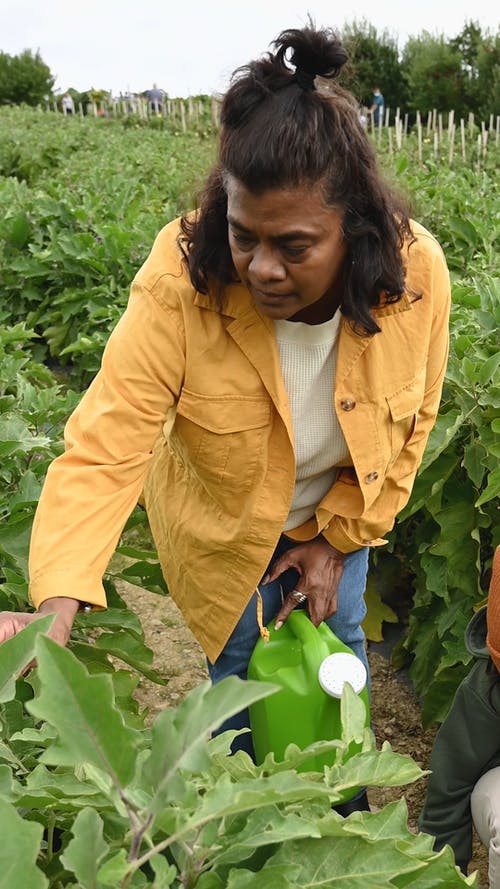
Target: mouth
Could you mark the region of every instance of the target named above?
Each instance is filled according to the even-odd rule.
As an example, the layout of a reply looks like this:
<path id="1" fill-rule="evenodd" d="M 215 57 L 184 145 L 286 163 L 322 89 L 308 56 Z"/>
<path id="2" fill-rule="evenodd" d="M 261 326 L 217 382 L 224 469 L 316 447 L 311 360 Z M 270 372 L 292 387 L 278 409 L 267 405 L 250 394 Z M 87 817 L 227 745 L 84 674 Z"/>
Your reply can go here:
<path id="1" fill-rule="evenodd" d="M 278 304 L 294 298 L 294 293 L 288 293 L 284 294 L 264 291 L 254 287 L 252 287 L 252 291 L 258 301 L 262 303 L 273 304 Z"/>

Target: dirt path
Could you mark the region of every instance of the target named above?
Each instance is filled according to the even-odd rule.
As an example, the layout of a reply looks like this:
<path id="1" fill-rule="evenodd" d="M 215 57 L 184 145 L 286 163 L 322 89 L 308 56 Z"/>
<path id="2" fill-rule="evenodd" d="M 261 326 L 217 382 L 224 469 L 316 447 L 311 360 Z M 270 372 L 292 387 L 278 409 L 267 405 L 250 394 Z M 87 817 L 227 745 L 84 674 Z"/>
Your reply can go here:
<path id="1" fill-rule="evenodd" d="M 151 719 L 166 706 L 175 706 L 189 690 L 207 677 L 205 658 L 199 645 L 184 623 L 180 613 L 170 597 L 161 597 L 130 585 L 123 584 L 119 591 L 129 606 L 138 614 L 144 629 L 147 643 L 154 652 L 154 666 L 168 681 L 167 686 L 160 686 L 141 678 L 137 692 L 140 705 L 148 708 Z M 408 754 L 423 768 L 427 767 L 435 733 L 434 729 L 424 730 L 421 725 L 419 703 L 406 682 L 394 671 L 386 657 L 369 650 L 369 657 L 372 680 L 372 719 L 378 747 L 387 739 L 395 751 Z M 415 831 L 425 792 L 425 778 L 403 789 L 409 812 L 409 827 Z M 376 788 L 369 791 L 370 805 L 378 807 L 401 797 L 401 788 Z M 487 887 L 487 852 L 477 841 L 471 871 L 478 869 L 482 887 Z"/>

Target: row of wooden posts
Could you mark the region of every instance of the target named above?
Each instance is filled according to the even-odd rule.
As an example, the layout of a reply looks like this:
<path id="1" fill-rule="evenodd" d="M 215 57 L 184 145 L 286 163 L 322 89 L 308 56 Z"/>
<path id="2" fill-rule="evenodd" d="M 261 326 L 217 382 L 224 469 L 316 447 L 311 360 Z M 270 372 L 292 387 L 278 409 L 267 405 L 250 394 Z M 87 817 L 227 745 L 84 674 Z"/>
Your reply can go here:
<path id="1" fill-rule="evenodd" d="M 163 103 L 153 102 L 151 103 L 141 97 L 132 96 L 123 98 L 97 102 L 91 101 L 84 106 L 80 101 L 75 107 L 75 114 L 80 116 L 111 117 L 123 117 L 134 115 L 141 119 L 147 119 L 153 117 L 161 117 L 171 119 L 177 119 L 183 131 L 187 131 L 189 124 L 194 120 L 198 120 L 207 114 L 207 106 L 202 100 L 194 98 L 180 99 L 165 99 Z M 214 96 L 210 103 L 210 114 L 215 126 L 219 125 L 219 103 Z M 67 109 L 59 106 L 57 102 L 46 103 L 44 110 L 69 115 Z"/>
<path id="2" fill-rule="evenodd" d="M 496 147 L 500 144 L 500 115 L 490 115 L 488 123 L 481 121 L 480 125 L 476 124 L 474 113 L 470 113 L 466 119 L 460 118 L 457 125 L 454 110 L 444 114 L 435 109 L 427 113 L 426 120 L 417 110 L 415 123 L 418 160 L 422 163 L 424 152 L 424 143 L 431 143 L 433 155 L 437 158 L 445 149 L 448 153 L 448 160 L 451 165 L 458 147 L 465 163 L 473 148 L 477 164 L 486 158 L 488 146 L 493 141 Z M 148 102 L 145 98 L 133 96 L 104 102 L 89 102 L 85 108 L 80 102 L 74 112 L 81 117 L 87 115 L 101 117 L 123 117 L 134 115 L 141 119 L 161 117 L 177 121 L 181 131 L 186 132 L 191 124 L 198 121 L 209 113 L 212 123 L 217 127 L 219 123 L 219 101 L 213 96 L 209 106 L 199 98 L 167 99 L 161 104 Z M 378 124 L 374 124 L 373 117 L 368 117 L 367 128 L 379 146 L 386 145 L 390 154 L 401 150 L 410 129 L 408 112 L 403 115 L 397 107 L 394 120 L 391 127 L 391 109 L 387 107 Z M 45 105 L 45 110 L 64 114 L 68 113 L 55 102 Z"/>
<path id="3" fill-rule="evenodd" d="M 476 151 L 476 159 L 478 164 L 486 158 L 488 146 L 493 141 L 497 148 L 500 143 L 500 115 L 490 115 L 488 125 L 484 120 L 477 126 L 473 112 L 469 114 L 467 120 L 460 118 L 457 126 L 453 109 L 445 115 L 435 109 L 428 113 L 426 122 L 423 121 L 420 112 L 416 112 L 415 126 L 417 137 L 417 150 L 419 163 L 423 160 L 423 142 L 432 143 L 432 150 L 436 159 L 443 150 L 447 150 L 449 163 L 452 164 L 458 140 L 457 131 L 460 135 L 459 137 L 462 160 L 466 162 L 472 145 Z M 373 119 L 370 119 L 369 128 L 375 140 L 381 146 L 386 135 L 390 155 L 401 150 L 409 131 L 409 114 L 402 115 L 397 107 L 393 127 L 390 126 L 390 109 L 386 108 L 384 118 L 380 118 L 378 125 L 373 125 Z"/>

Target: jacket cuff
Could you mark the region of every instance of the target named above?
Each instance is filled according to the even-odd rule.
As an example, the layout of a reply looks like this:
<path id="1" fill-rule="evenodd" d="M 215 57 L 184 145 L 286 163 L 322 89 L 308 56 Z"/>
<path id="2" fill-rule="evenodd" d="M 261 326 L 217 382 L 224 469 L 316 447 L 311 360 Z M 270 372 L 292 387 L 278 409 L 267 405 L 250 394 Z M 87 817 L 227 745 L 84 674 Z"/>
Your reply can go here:
<path id="1" fill-rule="evenodd" d="M 333 546 L 341 552 L 346 554 L 361 549 L 364 545 L 352 540 L 347 534 L 341 526 L 338 518 L 334 518 L 330 521 L 321 529 L 322 536 Z"/>
<path id="2" fill-rule="evenodd" d="M 29 600 L 37 610 L 43 602 L 52 598 L 63 597 L 77 600 L 93 606 L 99 609 L 107 608 L 106 596 L 101 577 L 94 582 L 88 578 L 71 576 L 65 571 L 46 572 L 31 580 L 29 590 Z"/>

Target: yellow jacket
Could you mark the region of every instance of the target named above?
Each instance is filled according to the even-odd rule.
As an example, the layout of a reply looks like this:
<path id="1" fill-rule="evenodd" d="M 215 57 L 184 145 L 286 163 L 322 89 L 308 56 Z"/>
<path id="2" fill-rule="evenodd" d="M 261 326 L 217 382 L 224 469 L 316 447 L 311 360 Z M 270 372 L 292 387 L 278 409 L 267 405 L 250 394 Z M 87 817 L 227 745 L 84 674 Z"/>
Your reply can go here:
<path id="1" fill-rule="evenodd" d="M 101 606 L 106 605 L 102 578 L 126 520 L 142 492 L 166 582 L 184 617 L 212 662 L 218 656 L 268 564 L 288 514 L 294 486 L 295 470 L 292 423 L 272 321 L 258 313 L 247 290 L 241 284 L 230 285 L 223 315 L 211 308 L 207 298 L 193 290 L 176 244 L 178 221 L 164 227 L 133 283 L 129 303 L 105 349 L 101 369 L 68 422 L 65 432 L 66 450 L 50 467 L 35 520 L 30 553 L 31 599 L 35 606 L 53 596 L 69 596 Z M 380 545 L 409 496 L 438 407 L 447 357 L 450 292 L 448 271 L 440 246 L 421 226 L 413 224 L 417 240 L 407 251 L 407 292 L 400 301 L 374 312 L 382 332 L 371 337 L 357 335 L 343 318 L 340 328 L 336 380 L 332 388 L 337 414 L 351 454 L 353 469 L 344 469 L 317 508 L 314 517 L 289 535 L 302 540 L 322 533 L 337 548 L 347 553 L 366 545 Z"/>

